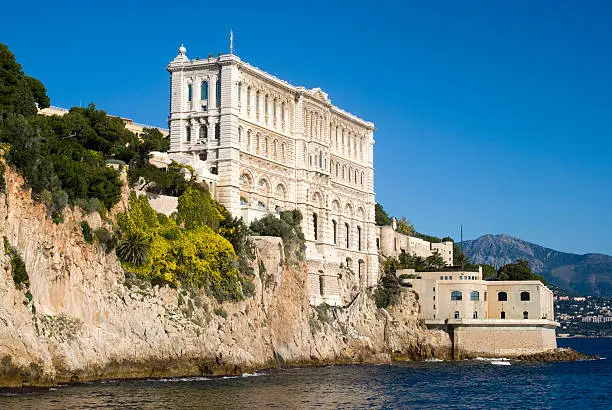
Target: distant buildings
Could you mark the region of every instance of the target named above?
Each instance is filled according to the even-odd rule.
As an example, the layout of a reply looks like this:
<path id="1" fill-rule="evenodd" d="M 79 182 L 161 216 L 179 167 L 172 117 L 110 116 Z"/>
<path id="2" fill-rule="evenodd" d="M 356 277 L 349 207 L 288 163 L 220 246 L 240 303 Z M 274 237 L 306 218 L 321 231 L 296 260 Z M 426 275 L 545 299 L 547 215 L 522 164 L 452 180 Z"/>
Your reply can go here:
<path id="1" fill-rule="evenodd" d="M 376 226 L 377 236 L 377 245 L 379 253 L 386 257 L 398 258 L 400 254 L 405 253 L 415 256 L 426 258 L 437 252 L 442 257 L 447 267 L 453 265 L 453 242 L 449 241 L 436 243 L 427 241 L 417 237 L 406 235 L 396 231 L 395 220 L 394 218 L 392 225 L 380 226 Z"/>
<path id="2" fill-rule="evenodd" d="M 135 123 L 132 119 L 108 115 L 108 117 L 119 118 L 124 122 L 126 129 L 127 129 L 137 135 L 143 134 L 145 128 L 153 128 L 157 129 L 165 136 L 169 135 L 168 129 L 137 123 Z M 39 110 L 38 113 L 40 115 L 44 115 L 48 116 L 55 115 L 62 116 L 68 113 L 69 109 L 54 106 L 50 106 L 50 107 Z"/>

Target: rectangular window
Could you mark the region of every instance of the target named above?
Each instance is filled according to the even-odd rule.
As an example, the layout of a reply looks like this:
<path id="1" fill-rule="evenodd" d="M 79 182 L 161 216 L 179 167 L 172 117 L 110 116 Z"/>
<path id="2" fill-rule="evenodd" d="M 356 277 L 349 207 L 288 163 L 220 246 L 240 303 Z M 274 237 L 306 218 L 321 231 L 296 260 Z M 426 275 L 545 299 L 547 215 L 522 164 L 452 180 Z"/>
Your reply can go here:
<path id="1" fill-rule="evenodd" d="M 192 100 L 192 85 L 190 84 L 188 84 L 188 101 L 191 102 Z"/>
<path id="2" fill-rule="evenodd" d="M 207 100 L 208 98 L 208 82 L 204 81 L 201 84 L 201 100 Z"/>

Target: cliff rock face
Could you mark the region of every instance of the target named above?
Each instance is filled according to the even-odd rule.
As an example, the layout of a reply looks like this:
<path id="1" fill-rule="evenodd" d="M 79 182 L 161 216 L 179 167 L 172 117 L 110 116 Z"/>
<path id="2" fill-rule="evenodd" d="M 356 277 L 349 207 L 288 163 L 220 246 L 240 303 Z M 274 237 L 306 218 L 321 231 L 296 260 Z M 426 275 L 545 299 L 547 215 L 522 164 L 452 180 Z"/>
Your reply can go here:
<path id="1" fill-rule="evenodd" d="M 445 334 L 427 331 L 418 320 L 419 305 L 413 292 L 403 291 L 400 302 L 387 311 L 376 308 L 370 290 L 361 291 L 345 308 L 311 307 L 308 303 L 305 266 L 285 267 L 281 240 L 277 238 L 256 238 L 258 257 L 254 262 L 256 295 L 242 302 L 219 304 L 202 293 L 197 294 L 167 287 L 154 287 L 125 275 L 113 252 L 107 254 L 97 246 L 84 243 L 80 223 L 83 217 L 80 211 L 65 210 L 63 224 L 54 224 L 47 216 L 43 206 L 32 201 L 29 192 L 22 189 L 23 181 L 14 171 L 6 170 L 6 194 L 0 194 L 0 232 L 19 252 L 25 263 L 30 281 L 29 289 L 17 288 L 12 278 L 10 258 L 0 248 L 0 386 L 47 385 L 63 382 L 111 378 L 238 374 L 255 369 L 284 365 L 303 365 L 333 363 L 387 362 L 393 358 L 410 359 L 451 356 L 450 342 Z M 86 217 L 92 227 L 101 227 L 104 223 L 97 214 Z M 260 260 L 266 272 L 258 270 Z"/>

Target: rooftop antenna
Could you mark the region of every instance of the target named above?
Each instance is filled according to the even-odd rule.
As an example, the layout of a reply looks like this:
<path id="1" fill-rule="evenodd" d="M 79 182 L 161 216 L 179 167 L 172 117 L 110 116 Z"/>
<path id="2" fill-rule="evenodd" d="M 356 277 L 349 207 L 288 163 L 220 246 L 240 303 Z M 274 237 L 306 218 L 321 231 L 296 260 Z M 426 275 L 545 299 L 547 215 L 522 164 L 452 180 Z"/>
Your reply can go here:
<path id="1" fill-rule="evenodd" d="M 230 43 L 229 54 L 232 55 L 233 53 L 233 32 L 231 28 L 230 31 Z"/>

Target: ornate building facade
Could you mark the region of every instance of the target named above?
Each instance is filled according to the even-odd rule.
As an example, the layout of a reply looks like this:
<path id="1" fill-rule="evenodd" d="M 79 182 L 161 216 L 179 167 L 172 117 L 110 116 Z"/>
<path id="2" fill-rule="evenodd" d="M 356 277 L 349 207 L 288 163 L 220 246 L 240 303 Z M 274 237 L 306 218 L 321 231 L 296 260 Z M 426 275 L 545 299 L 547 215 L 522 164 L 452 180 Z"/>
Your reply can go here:
<path id="1" fill-rule="evenodd" d="M 357 273 L 360 287 L 374 285 L 378 278 L 378 259 L 374 218 L 373 139 L 374 124 L 363 120 L 333 105 L 326 94 L 319 88 L 309 89 L 292 85 L 242 61 L 233 54 L 189 60 L 182 45 L 179 53 L 166 69 L 170 72 L 171 91 L 169 124 L 170 132 L 170 155 L 195 167 L 209 184 L 214 195 L 234 216 L 242 215 L 247 223 L 268 213 L 277 213 L 282 210 L 299 209 L 303 216 L 302 228 L 307 242 L 306 258 L 321 266 L 346 264 Z M 337 301 L 337 295 L 326 297 L 324 288 L 327 274 L 321 271 L 313 273 L 311 288 L 320 288 L 320 301 Z"/>

